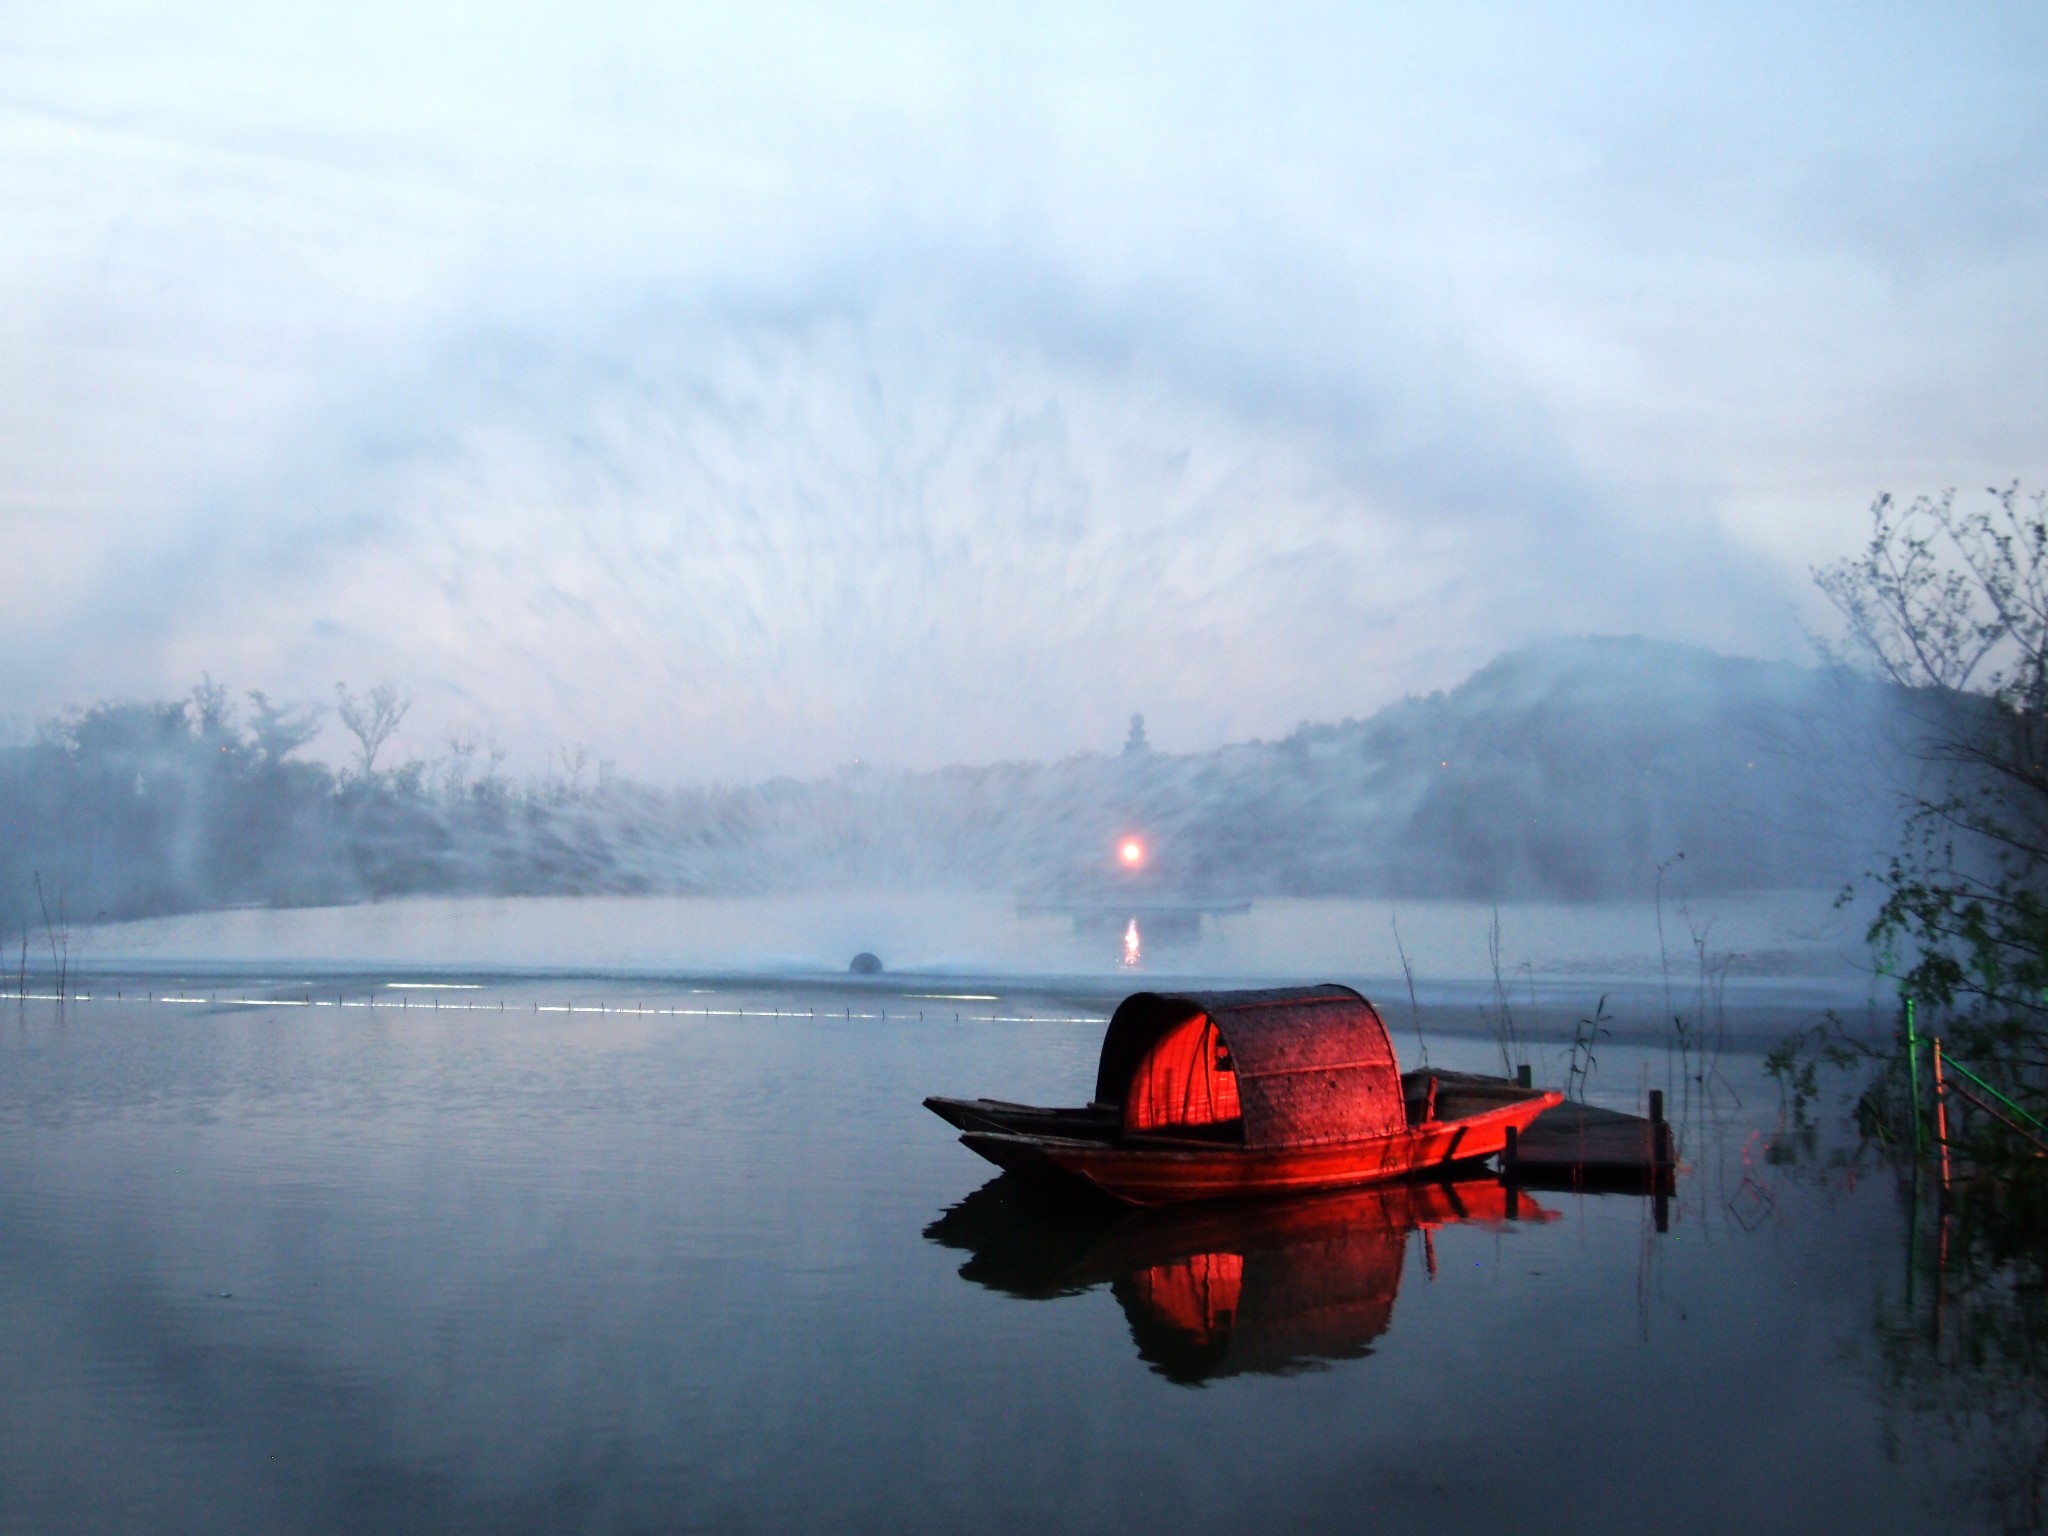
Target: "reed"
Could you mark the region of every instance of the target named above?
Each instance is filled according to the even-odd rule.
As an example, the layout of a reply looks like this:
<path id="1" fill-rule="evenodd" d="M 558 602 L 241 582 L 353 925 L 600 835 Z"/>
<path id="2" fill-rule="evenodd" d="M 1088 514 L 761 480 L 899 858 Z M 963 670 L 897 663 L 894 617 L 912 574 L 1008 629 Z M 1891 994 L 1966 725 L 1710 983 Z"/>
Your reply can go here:
<path id="1" fill-rule="evenodd" d="M 69 933 L 65 896 L 59 888 L 57 914 L 53 921 L 38 870 L 33 877 L 37 901 L 43 920 L 46 943 L 50 951 L 51 965 L 59 1007 L 63 1006 L 68 990 Z"/>
<path id="2" fill-rule="evenodd" d="M 1493 992 L 1493 1006 L 1481 1010 L 1500 1051 L 1505 1075 L 1515 1077 L 1523 1053 L 1508 996 L 1502 962 L 1500 914 L 1497 903 L 1492 907 L 1487 942 Z"/>
<path id="3" fill-rule="evenodd" d="M 1393 935 L 1410 1003 L 1411 1021 L 1417 1037 L 1421 1065 L 1426 1068 L 1429 1064 L 1428 1046 L 1422 1030 L 1413 972 L 1399 932 L 1397 914 L 1389 912 Z"/>
<path id="4" fill-rule="evenodd" d="M 1686 858 L 1682 851 L 1655 866 L 1654 907 L 1665 1015 L 1671 1031 L 1667 1046 L 1667 1093 L 1676 1093 L 1682 1120 L 1695 1095 L 1706 1098 L 1717 1080 L 1739 1106 L 1742 1098 L 1720 1068 L 1729 1041 L 1725 989 L 1729 974 L 1742 957 L 1735 951 L 1716 951 L 1711 944 L 1713 921 L 1696 922 L 1683 895 L 1673 898 L 1677 916 L 1684 923 L 1695 966 L 1689 1008 L 1680 1005 L 1673 980 L 1671 942 L 1665 919 L 1666 876 Z"/>
<path id="5" fill-rule="evenodd" d="M 1580 1018 L 1577 1022 L 1568 1061 L 1565 1092 L 1568 1099 L 1583 1103 L 1588 1080 L 1597 1068 L 1596 1046 L 1598 1041 L 1611 1033 L 1605 1026 L 1613 1021 L 1606 1009 L 1608 994 L 1603 993 L 1598 1000 L 1593 1016 Z"/>

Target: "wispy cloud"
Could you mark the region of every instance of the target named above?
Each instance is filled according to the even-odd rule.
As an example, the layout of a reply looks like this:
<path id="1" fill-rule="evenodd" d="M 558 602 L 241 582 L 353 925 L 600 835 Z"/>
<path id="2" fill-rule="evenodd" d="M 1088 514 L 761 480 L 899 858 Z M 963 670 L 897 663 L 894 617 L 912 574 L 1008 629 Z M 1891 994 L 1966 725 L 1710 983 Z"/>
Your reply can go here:
<path id="1" fill-rule="evenodd" d="M 1881 27 L 1727 13 L 1711 28 L 1590 9 L 1542 25 L 1484 7 L 1415 22 L 1078 11 L 1019 25 L 788 8 L 722 21 L 619 8 L 589 20 L 366 10 L 289 19 L 251 11 L 144 37 L 74 7 L 19 10 L 0 32 L 0 193 L 19 211 L 0 266 L 0 409 L 28 424 L 0 461 L 0 527 L 44 576 L 1 623 L 0 711 L 217 675 L 317 697 L 337 678 L 398 674 L 422 693 L 418 730 L 482 723 L 532 757 L 572 738 L 640 773 L 721 776 L 876 756 L 920 764 L 1111 742 L 1134 707 L 1174 746 L 1274 731 L 1454 680 L 1500 646 L 1554 631 L 1635 630 L 1766 653 L 1796 645 L 1804 562 L 1849 539 L 1871 490 L 2042 469 L 2026 409 L 2042 378 L 2043 108 L 2028 84 L 2044 48 L 2026 14 L 1898 8 Z"/>

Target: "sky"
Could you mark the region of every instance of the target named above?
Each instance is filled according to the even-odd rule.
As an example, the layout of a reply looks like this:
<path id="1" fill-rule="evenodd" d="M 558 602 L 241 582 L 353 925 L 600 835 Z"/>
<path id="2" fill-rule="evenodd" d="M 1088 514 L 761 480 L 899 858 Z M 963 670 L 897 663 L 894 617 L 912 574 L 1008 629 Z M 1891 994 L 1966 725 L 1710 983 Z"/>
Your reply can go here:
<path id="1" fill-rule="evenodd" d="M 2035 6 L 736 6 L 136 5 L 0 3 L 0 669 L 0 715 L 26 720 L 99 699 L 179 694 L 201 676 L 317 704 L 388 677 L 415 699 L 398 747 L 422 758 L 486 737 L 536 771 L 573 746 L 657 782 L 817 772 L 854 759 L 914 767 L 1114 748 L 1139 710 L 1157 747 L 1195 751 L 1453 685 L 1502 649 L 1561 634 L 1637 633 L 1756 656 L 1803 658 L 1826 621 L 1809 569 L 1855 550 L 1874 495 L 2048 483 L 2048 13 Z"/>

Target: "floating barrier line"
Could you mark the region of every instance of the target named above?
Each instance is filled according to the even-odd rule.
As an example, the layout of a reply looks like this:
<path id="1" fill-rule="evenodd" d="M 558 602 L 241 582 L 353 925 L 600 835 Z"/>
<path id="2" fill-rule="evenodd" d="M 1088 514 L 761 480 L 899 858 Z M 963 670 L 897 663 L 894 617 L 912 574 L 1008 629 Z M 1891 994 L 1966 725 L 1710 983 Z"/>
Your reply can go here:
<path id="1" fill-rule="evenodd" d="M 504 1014 L 504 1001 L 442 1002 L 437 1007 L 410 1009 L 403 999 L 333 997 L 263 998 L 143 994 L 131 999 L 121 994 L 0 992 L 0 1002 L 106 1003 L 259 1008 L 343 1008 L 400 1011 L 465 1011 Z M 832 1018 L 832 1009 L 821 1014 L 815 1009 L 784 1010 L 738 1007 L 731 1009 L 564 1003 L 533 1003 L 534 1013 L 615 1015 L 633 1017 L 807 1019 Z M 1105 1015 L 978 1015 L 955 1013 L 955 1023 L 1104 1023 Z M 847 1021 L 907 1022 L 925 1018 L 921 1010 L 855 1012 L 842 1008 L 838 1017 Z"/>

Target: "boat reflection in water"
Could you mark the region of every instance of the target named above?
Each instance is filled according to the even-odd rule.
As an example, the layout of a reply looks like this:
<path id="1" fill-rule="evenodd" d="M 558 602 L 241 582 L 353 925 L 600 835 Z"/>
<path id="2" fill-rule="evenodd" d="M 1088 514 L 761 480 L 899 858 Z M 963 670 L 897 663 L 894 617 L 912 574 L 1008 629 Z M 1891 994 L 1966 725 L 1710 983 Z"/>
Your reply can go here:
<path id="1" fill-rule="evenodd" d="M 1434 1273 L 1433 1229 L 1454 1222 L 1552 1221 L 1556 1215 L 1489 1177 L 1458 1182 L 1392 1183 L 1289 1199 L 1130 1210 L 1103 1202 L 1064 1200 L 1007 1173 L 972 1193 L 924 1230 L 930 1241 L 970 1253 L 961 1277 L 1015 1297 L 1037 1299 L 1074 1295 L 1107 1282 L 1125 1312 L 1139 1355 L 1161 1374 L 1184 1385 L 1245 1373 L 1287 1374 L 1365 1355 L 1389 1326 L 1412 1231 L 1422 1233 L 1426 1264 Z"/>

